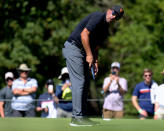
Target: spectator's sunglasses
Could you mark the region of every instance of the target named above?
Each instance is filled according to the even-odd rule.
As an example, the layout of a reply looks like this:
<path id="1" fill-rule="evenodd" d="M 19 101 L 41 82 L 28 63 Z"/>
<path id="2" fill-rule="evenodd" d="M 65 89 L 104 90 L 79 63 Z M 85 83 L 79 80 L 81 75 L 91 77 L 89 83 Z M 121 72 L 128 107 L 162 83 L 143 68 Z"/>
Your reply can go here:
<path id="1" fill-rule="evenodd" d="M 28 73 L 30 71 L 26 71 L 20 70 L 21 73 Z"/>
<path id="2" fill-rule="evenodd" d="M 114 18 L 117 20 L 121 19 L 120 18 L 117 12 L 113 10 L 112 11 L 112 15 L 116 17 Z"/>
<path id="3" fill-rule="evenodd" d="M 153 75 L 150 74 L 148 75 L 144 75 L 144 77 L 151 77 Z"/>

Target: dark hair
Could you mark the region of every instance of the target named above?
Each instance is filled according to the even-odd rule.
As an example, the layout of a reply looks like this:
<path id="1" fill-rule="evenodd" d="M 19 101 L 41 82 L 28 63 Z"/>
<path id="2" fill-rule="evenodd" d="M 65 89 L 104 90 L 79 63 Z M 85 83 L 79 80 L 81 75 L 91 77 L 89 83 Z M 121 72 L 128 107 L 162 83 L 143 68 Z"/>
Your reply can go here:
<path id="1" fill-rule="evenodd" d="M 67 73 L 63 74 L 61 80 L 64 81 L 67 79 L 69 79 L 69 75 L 70 74 Z"/>
<path id="2" fill-rule="evenodd" d="M 151 69 L 147 68 L 145 68 L 143 72 L 143 76 L 146 72 L 152 73 L 150 74 L 153 75 L 153 73 Z"/>
<path id="3" fill-rule="evenodd" d="M 54 85 L 54 83 L 52 79 L 48 79 L 46 83 L 48 85 Z"/>

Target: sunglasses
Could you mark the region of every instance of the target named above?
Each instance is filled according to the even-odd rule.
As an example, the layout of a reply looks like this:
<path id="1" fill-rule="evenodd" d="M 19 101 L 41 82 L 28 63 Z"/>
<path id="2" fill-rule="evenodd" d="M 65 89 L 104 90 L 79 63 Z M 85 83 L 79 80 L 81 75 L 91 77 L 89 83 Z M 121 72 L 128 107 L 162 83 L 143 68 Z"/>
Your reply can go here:
<path id="1" fill-rule="evenodd" d="M 118 20 L 120 19 L 118 13 L 117 12 L 113 10 L 112 13 L 113 16 L 115 16 L 115 19 Z"/>
<path id="2" fill-rule="evenodd" d="M 144 77 L 149 77 L 147 76 L 151 77 L 153 75 L 144 75 Z"/>
<path id="3" fill-rule="evenodd" d="M 19 72 L 24 73 L 28 73 L 30 71 L 24 71 L 22 70 Z"/>

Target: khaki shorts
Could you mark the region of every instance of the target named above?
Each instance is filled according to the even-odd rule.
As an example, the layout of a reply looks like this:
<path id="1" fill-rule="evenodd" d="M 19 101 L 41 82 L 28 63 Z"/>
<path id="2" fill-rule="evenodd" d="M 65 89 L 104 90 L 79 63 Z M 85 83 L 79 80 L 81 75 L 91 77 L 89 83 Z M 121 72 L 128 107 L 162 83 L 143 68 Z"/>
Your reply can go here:
<path id="1" fill-rule="evenodd" d="M 114 118 L 121 119 L 123 116 L 124 112 L 122 111 L 114 111 L 106 109 L 103 109 L 103 118 Z"/>

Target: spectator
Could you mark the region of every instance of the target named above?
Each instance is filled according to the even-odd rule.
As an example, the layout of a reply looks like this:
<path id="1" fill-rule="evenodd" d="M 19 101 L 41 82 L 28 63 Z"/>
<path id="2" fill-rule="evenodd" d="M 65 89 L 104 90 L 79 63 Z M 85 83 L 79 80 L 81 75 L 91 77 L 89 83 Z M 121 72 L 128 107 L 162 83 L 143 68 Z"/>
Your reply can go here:
<path id="1" fill-rule="evenodd" d="M 29 73 L 31 70 L 26 64 L 21 64 L 18 69 L 19 74 L 19 78 L 14 81 L 12 87 L 12 89 L 14 96 L 12 100 L 12 104 L 13 114 L 14 117 L 34 117 L 35 115 L 35 103 L 33 99 L 34 99 L 36 94 L 35 93 L 37 90 L 38 85 L 36 80 L 32 78 L 28 77 Z"/>
<path id="2" fill-rule="evenodd" d="M 41 116 L 41 117 L 52 118 L 57 118 L 57 109 L 56 109 L 57 107 L 55 101 L 54 103 L 54 99 L 57 103 L 58 101 L 58 100 L 55 95 L 54 92 L 54 84 L 53 80 L 49 79 L 50 80 L 47 80 L 45 87 L 47 90 L 47 92 L 40 95 L 39 97 L 39 101 L 38 101 L 36 110 L 38 111 L 42 111 Z"/>
<path id="3" fill-rule="evenodd" d="M 12 87 L 13 82 L 14 78 L 14 76 L 12 72 L 7 72 L 5 75 L 5 79 L 7 86 L 3 88 L 0 92 L 0 114 L 2 118 L 7 117 L 11 117 L 12 115 L 11 100 L 13 96 L 11 87 Z"/>
<path id="4" fill-rule="evenodd" d="M 103 107 L 103 114 L 104 120 L 109 120 L 111 118 L 122 118 L 123 116 L 123 96 L 127 91 L 127 81 L 126 79 L 119 76 L 120 70 L 120 63 L 117 62 L 113 62 L 111 65 L 111 74 L 107 77 L 104 79 L 103 88 L 105 94 L 106 92 L 106 94 Z"/>
<path id="5" fill-rule="evenodd" d="M 132 99 L 132 103 L 134 107 L 135 107 L 139 114 L 139 118 L 143 120 L 144 119 L 150 116 L 151 118 L 154 114 L 154 104 L 153 104 L 155 100 L 156 99 L 152 97 L 155 97 L 154 92 L 154 91 L 158 86 L 156 82 L 152 80 L 152 76 L 153 74 L 151 70 L 149 69 L 144 69 L 143 73 L 143 77 L 144 81 L 139 83 L 140 84 L 137 84 L 133 92 Z M 140 99 L 139 102 L 139 104 L 137 100 Z M 151 94 L 152 92 L 152 96 Z"/>
<path id="6" fill-rule="evenodd" d="M 161 73 L 163 76 L 162 82 L 164 83 L 164 68 L 163 71 Z"/>
<path id="7" fill-rule="evenodd" d="M 164 119 L 164 97 L 163 92 L 164 94 L 164 82 L 163 80 L 163 84 L 162 84 L 157 88 L 156 92 L 155 107 L 154 119 Z M 162 73 L 163 76 L 164 74 L 164 70 L 160 73 Z"/>
<path id="8" fill-rule="evenodd" d="M 67 67 L 65 67 L 61 70 L 61 74 L 58 78 L 62 80 L 62 82 L 58 85 L 56 87 L 56 96 L 60 99 L 62 100 L 60 101 L 59 102 L 57 110 L 58 117 L 72 117 L 72 91 L 71 84 L 69 79 L 69 75 L 68 72 Z M 65 100 L 67 101 L 64 101 Z"/>

